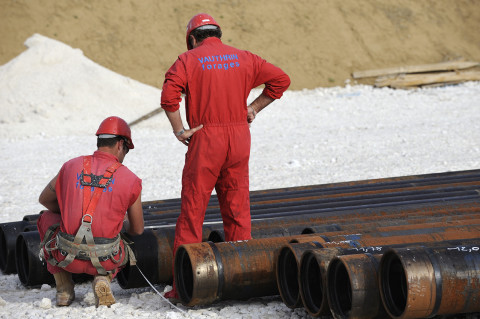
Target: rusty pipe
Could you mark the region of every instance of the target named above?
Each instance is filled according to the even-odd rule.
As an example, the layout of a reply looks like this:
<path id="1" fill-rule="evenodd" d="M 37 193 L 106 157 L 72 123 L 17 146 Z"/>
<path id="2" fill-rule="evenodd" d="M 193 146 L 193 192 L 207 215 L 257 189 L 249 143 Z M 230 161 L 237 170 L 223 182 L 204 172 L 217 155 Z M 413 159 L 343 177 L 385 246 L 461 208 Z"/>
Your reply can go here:
<path id="1" fill-rule="evenodd" d="M 300 307 L 302 303 L 300 296 L 298 276 L 299 274 L 299 262 L 305 250 L 317 248 L 323 248 L 322 244 L 315 241 L 300 243 L 296 244 L 292 243 L 288 243 L 279 249 L 276 264 L 276 279 L 279 293 L 285 305 L 292 309 Z"/>
<path id="2" fill-rule="evenodd" d="M 300 307 L 302 304 L 299 291 L 299 285 L 297 276 L 300 265 L 300 260 L 303 251 L 311 247 L 312 243 L 314 244 L 317 242 L 308 242 L 304 244 L 288 244 L 280 249 L 277 264 L 277 281 L 279 288 L 280 295 L 284 303 L 290 308 Z M 413 223 L 416 219 L 403 220 L 397 221 L 383 220 L 373 223 L 350 224 L 344 225 L 339 225 L 335 233 L 351 231 L 361 232 L 362 234 L 372 233 L 372 236 L 378 237 L 379 235 L 374 233 L 389 231 L 412 229 L 430 228 L 433 226 L 447 226 L 449 222 L 458 225 L 470 224 L 472 222 L 464 217 L 479 218 L 479 213 L 465 216 L 460 216 L 461 220 L 450 221 L 450 216 L 445 216 L 445 218 L 438 218 L 420 219 L 421 223 Z M 317 228 L 323 236 L 328 235 L 321 231 L 328 231 L 329 225 L 323 228 Z M 480 223 L 480 219 L 475 222 Z M 271 234 L 271 232 L 266 233 Z"/>
<path id="3" fill-rule="evenodd" d="M 476 225 L 471 227 L 468 227 L 461 230 L 450 229 L 443 233 L 419 234 L 408 236 L 396 236 L 380 238 L 372 238 L 359 241 L 351 241 L 347 240 L 343 241 L 325 243 L 323 247 L 339 247 L 352 248 L 371 247 L 374 249 L 380 245 L 384 246 L 391 245 L 421 243 L 425 244 L 437 241 L 450 240 L 463 240 L 470 239 L 477 240 L 480 233 L 480 229 Z M 336 310 L 340 312 L 343 308 L 338 307 Z"/>
<path id="4" fill-rule="evenodd" d="M 343 218 L 343 219 L 323 217 L 319 216 L 308 219 L 294 218 L 281 218 L 269 220 L 257 220 L 253 219 L 251 223 L 251 234 L 253 239 L 261 238 L 283 236 L 294 236 L 302 234 L 307 234 L 322 233 L 340 231 L 354 231 L 360 229 L 377 229 L 377 231 L 387 231 L 404 228 L 404 225 L 423 224 L 435 222 L 440 223 L 455 223 L 460 219 L 465 220 L 479 219 L 480 208 L 472 210 L 462 210 L 464 209 L 452 210 L 446 209 L 428 214 L 421 210 L 418 210 L 408 214 L 408 219 L 404 210 L 399 214 L 392 213 L 385 216 L 377 217 L 372 221 L 373 218 L 357 219 Z M 225 241 L 224 230 L 220 228 L 215 230 L 211 230 L 207 240 L 214 242 L 220 242 Z"/>
<path id="5" fill-rule="evenodd" d="M 172 279 L 173 252 L 172 254 L 174 235 L 174 226 L 168 226 L 160 228 L 147 230 L 143 234 L 132 239 L 134 242 L 134 249 L 140 268 L 143 269 L 148 265 L 149 270 L 145 272 L 148 279 L 154 284 L 165 283 L 170 283 Z M 147 284 L 136 268 L 132 268 L 127 265 L 119 274 L 117 278 L 121 287 L 125 289 L 130 288 L 145 287 Z M 223 225 L 220 220 L 218 223 L 204 226 L 203 230 L 204 234 L 204 240 L 209 240 L 213 234 L 223 231 Z M 279 230 L 270 229 L 269 234 L 283 235 L 288 234 L 292 234 L 295 228 L 298 232 L 300 228 L 293 225 L 292 228 L 285 227 Z M 253 231 L 258 234 L 262 232 L 262 229 L 253 227 Z M 359 229 L 358 225 L 349 229 L 345 229 L 343 232 L 351 231 L 352 228 Z M 326 225 L 323 230 L 329 230 L 330 226 Z M 387 225 L 394 222 L 386 222 Z M 329 235 L 335 233 L 326 233 Z M 333 228 L 338 230 L 338 227 Z"/>
<path id="6" fill-rule="evenodd" d="M 345 182 L 294 187 L 253 191 L 250 192 L 250 196 L 252 205 L 256 203 L 263 204 L 267 202 L 274 202 L 277 197 L 284 200 L 294 197 L 310 197 L 314 194 L 325 192 L 332 193 L 353 193 L 363 191 L 368 192 L 374 190 L 396 188 L 397 190 L 408 187 L 419 187 L 418 190 L 431 186 L 437 188 L 444 187 L 448 184 L 455 184 L 473 182 L 480 180 L 480 170 L 471 170 L 467 171 L 460 171 L 417 175 L 394 177 L 355 181 Z M 180 202 L 180 198 L 175 199 L 157 200 L 143 203 L 144 211 L 163 209 L 168 211 L 179 208 Z M 218 207 L 218 200 L 215 194 L 211 196 L 208 207 Z"/>
<path id="7" fill-rule="evenodd" d="M 173 264 L 172 259 L 175 228 L 173 227 L 158 229 L 148 229 L 144 231 L 142 235 L 134 236 L 126 235 L 133 243 L 132 248 L 136 257 L 138 266 L 152 284 L 169 283 L 172 281 L 172 270 Z M 117 274 L 117 280 L 120 286 L 124 289 L 144 287 L 148 286 L 148 284 L 138 270 L 137 267 L 132 267 L 128 264 Z"/>
<path id="8" fill-rule="evenodd" d="M 213 243 L 209 242 L 194 244 L 181 245 L 178 249 L 175 256 L 175 280 L 178 294 L 182 303 L 188 306 L 208 304 L 218 300 L 233 299 L 247 299 L 253 297 L 265 296 L 278 294 L 275 276 L 275 253 L 280 247 L 288 242 L 288 236 L 245 241 Z"/>
<path id="9" fill-rule="evenodd" d="M 327 280 L 326 277 L 328 265 L 333 258 L 344 253 L 344 249 L 337 247 L 330 248 L 322 248 L 303 251 L 300 261 L 300 267 L 297 274 L 297 284 L 299 287 L 295 291 L 299 290 L 299 295 L 294 295 L 295 299 L 300 297 L 302 305 L 309 314 L 314 317 L 318 317 L 330 314 L 330 308 L 328 302 L 326 284 Z M 295 245 L 302 245 L 300 244 L 292 244 Z"/>
<path id="10" fill-rule="evenodd" d="M 391 206 L 429 204 L 432 205 L 439 202 L 466 200 L 478 200 L 480 196 L 479 192 L 474 189 L 461 191 L 453 191 L 442 194 L 419 194 L 406 197 L 398 195 L 383 198 L 379 197 L 367 197 L 350 199 L 346 198 L 339 198 L 335 200 L 330 199 L 305 201 L 304 203 L 294 202 L 289 203 L 283 202 L 278 203 L 279 207 L 267 208 L 266 206 L 252 207 L 250 212 L 258 219 L 263 218 L 286 217 L 294 215 L 321 214 L 326 212 L 331 213 L 337 211 L 366 208 L 367 207 L 373 209 L 386 206 Z M 220 215 L 218 209 L 209 213 L 210 209 L 207 209 L 207 213 L 204 220 L 218 219 Z M 175 223 L 178 213 L 173 216 L 165 217 L 163 223 Z"/>
<path id="11" fill-rule="evenodd" d="M 251 201 L 252 211 L 261 210 L 263 215 L 273 212 L 278 212 L 283 209 L 288 209 L 289 212 L 308 209 L 313 202 L 337 202 L 354 204 L 353 200 L 364 199 L 362 200 L 391 201 L 397 200 L 405 201 L 410 196 L 420 197 L 425 199 L 434 196 L 441 196 L 442 193 L 448 193 L 457 192 L 470 190 L 479 188 L 479 175 L 473 175 L 471 176 L 464 176 L 460 179 L 446 180 L 448 176 L 443 178 L 437 177 L 437 180 L 425 182 L 420 179 L 405 185 L 398 182 L 371 184 L 361 185 L 361 189 L 356 186 L 348 186 L 328 188 L 328 185 L 313 185 L 309 191 L 313 191 L 316 193 L 283 192 L 281 190 L 273 190 L 263 191 L 267 194 L 251 195 Z M 160 201 L 162 205 L 144 204 L 144 213 L 148 213 L 153 215 L 160 214 L 167 218 L 176 219 L 179 213 L 180 207 L 180 199 L 174 200 Z M 218 200 L 217 202 L 210 200 L 206 215 L 214 214 L 219 215 Z M 308 205 L 298 205 L 302 203 L 308 203 Z M 275 196 L 274 198 L 261 196 Z M 293 205 L 298 208 L 289 207 Z M 168 202 L 168 206 L 163 206 Z M 329 203 L 332 208 L 333 203 Z M 404 199 L 398 199 L 399 196 Z M 360 180 L 359 184 L 363 184 Z M 474 193 L 468 193 L 474 195 Z"/>
<path id="12" fill-rule="evenodd" d="M 31 229 L 32 226 L 36 225 L 36 221 L 29 217 L 27 220 L 5 223 L 0 224 L 0 270 L 5 274 L 16 273 L 15 260 L 15 248 L 17 236 L 22 232 L 26 230 Z"/>
<path id="13" fill-rule="evenodd" d="M 332 247 L 342 246 L 347 248 L 352 245 L 361 246 L 369 246 L 387 243 L 400 243 L 476 238 L 480 230 L 480 226 L 453 227 L 447 228 L 441 233 L 414 234 L 409 236 L 376 237 L 353 240 L 346 240 L 339 235 L 334 242 L 327 242 L 328 238 L 317 235 L 303 235 L 296 237 L 277 237 L 235 242 L 189 244 L 180 246 L 175 257 L 175 279 L 181 302 L 188 306 L 211 303 L 217 300 L 232 299 L 240 299 L 277 294 L 278 292 L 275 274 L 275 255 L 281 247 L 289 242 L 299 241 L 303 242 L 316 240 L 325 247 Z"/>
<path id="14" fill-rule="evenodd" d="M 137 264 L 149 281 L 153 284 L 160 284 L 171 283 L 173 279 L 173 248 L 175 233 L 175 226 L 168 226 L 155 229 L 146 229 L 142 235 L 136 236 L 132 236 L 125 234 L 133 243 L 132 248 L 135 254 L 137 260 Z M 117 275 L 117 279 L 120 286 L 124 289 L 144 287 L 148 286 L 148 284 L 138 270 L 137 267 L 131 267 L 127 264 Z M 203 241 L 205 241 L 210 231 L 223 227 L 222 222 L 212 225 L 203 227 Z"/>
<path id="15" fill-rule="evenodd" d="M 379 277 L 381 298 L 389 315 L 394 318 L 419 318 L 462 313 L 469 313 L 480 312 L 480 236 L 474 245 L 448 246 L 440 248 L 392 249 L 386 252 L 380 262 L 380 272 Z"/>
<path id="16" fill-rule="evenodd" d="M 27 287 L 37 287 L 43 284 L 54 284 L 55 282 L 52 275 L 48 272 L 46 262 L 39 259 L 39 251 L 40 237 L 38 231 L 31 231 L 29 232 L 22 232 L 17 236 L 16 245 L 16 253 L 17 257 L 15 260 L 18 276 L 22 284 Z M 72 274 L 72 278 L 75 283 L 80 283 L 91 280 L 94 277 L 86 274 Z"/>
<path id="17" fill-rule="evenodd" d="M 374 255 L 382 255 L 391 248 L 401 248 L 419 246 L 440 247 L 444 245 L 456 246 L 461 245 L 468 245 L 474 243 L 477 239 L 464 240 L 433 242 L 428 243 L 424 242 L 392 245 L 385 245 L 369 246 L 357 248 L 340 248 L 342 247 L 308 249 L 303 252 L 300 263 L 299 274 L 298 272 L 301 299 L 304 307 L 311 316 L 318 317 L 330 314 L 330 307 L 327 295 L 327 270 L 330 263 L 334 257 L 345 255 L 367 254 Z M 344 277 L 341 281 L 331 281 L 330 284 L 335 285 L 338 292 L 347 291 L 353 284 L 347 281 L 348 277 Z M 344 296 L 334 297 L 337 302 L 337 313 L 345 313 L 347 309 L 352 309 L 351 305 L 345 303 Z M 361 301 L 359 295 L 355 295 L 357 303 L 365 302 L 369 304 L 370 300 Z M 344 274 L 348 274 L 345 267 L 341 272 Z M 352 279 L 352 281 L 358 282 L 358 280 Z M 344 303 L 338 301 L 343 299 Z M 302 244 L 293 244 L 297 246 Z"/>
<path id="18" fill-rule="evenodd" d="M 386 318 L 386 313 L 380 300 L 377 276 L 377 270 L 381 255 L 374 255 L 368 254 L 341 255 L 333 258 L 328 267 L 327 272 L 327 292 L 328 300 L 332 314 L 337 318 Z"/>
<path id="19" fill-rule="evenodd" d="M 277 264 L 277 278 L 278 288 L 283 301 L 289 308 L 301 307 L 302 303 L 300 291 L 300 279 L 296 277 L 301 266 L 301 262 L 302 252 L 310 248 L 312 242 L 307 241 L 306 245 L 300 244 L 290 243 L 281 248 L 279 252 Z M 380 220 L 374 223 L 361 223 L 350 225 L 338 225 L 337 231 L 347 232 L 352 231 L 360 232 L 362 237 L 367 234 L 374 237 L 380 237 L 379 232 L 388 232 L 381 235 L 388 235 L 396 234 L 391 232 L 400 230 L 429 228 L 436 226 L 458 225 L 463 225 L 472 223 L 471 219 L 480 217 L 478 213 L 471 213 L 473 214 L 456 216 L 461 220 L 456 219 L 452 221 L 452 216 L 448 215 L 440 217 L 422 218 L 421 217 L 405 219 L 399 221 L 391 220 Z M 383 251 L 376 246 L 371 252 L 378 253 Z M 328 233 L 322 232 L 321 236 L 325 239 L 329 237 Z M 358 252 L 358 249 L 349 249 L 353 252 Z M 314 309 L 311 313 L 315 314 L 319 311 Z M 317 307 L 315 302 L 311 307 Z M 343 249 L 344 253 L 347 249 Z M 477 219 L 476 223 L 480 222 Z"/>
<path id="20" fill-rule="evenodd" d="M 16 239 L 16 256 L 15 260 L 17 273 L 20 280 L 24 286 L 33 287 L 39 286 L 43 284 L 52 284 L 55 282 L 53 276 L 47 270 L 46 261 L 40 260 L 39 255 L 40 236 L 37 230 L 32 232 L 23 232 L 18 235 Z"/>
<path id="21" fill-rule="evenodd" d="M 148 265 L 150 271 L 147 271 L 147 277 L 153 284 L 162 283 L 170 283 L 172 280 L 172 275 L 173 254 L 174 226 L 173 226 L 146 231 L 141 235 L 131 239 L 134 241 L 134 250 L 140 267 L 143 269 L 142 264 Z M 118 274 L 118 281 L 121 287 L 125 289 L 130 288 L 143 287 L 147 285 L 137 270 L 138 269 L 127 266 Z M 223 229 L 223 225 L 221 221 L 216 224 L 203 227 L 204 236 L 203 240 L 210 240 L 212 233 L 217 233 Z M 361 229 L 361 225 L 357 224 L 347 229 L 343 229 L 342 231 L 326 232 L 325 236 L 337 235 L 341 233 L 345 234 L 355 230 Z M 278 230 L 277 235 L 284 235 L 293 229 L 300 230 L 294 224 L 291 228 L 285 228 Z M 453 221 L 453 224 L 460 225 L 474 222 L 463 220 Z M 404 232 L 408 227 L 415 228 L 419 226 L 413 225 L 408 225 L 403 228 L 395 231 L 398 233 Z M 260 233 L 263 229 L 253 227 L 255 233 Z M 385 221 L 386 225 L 394 224 L 394 222 Z M 423 228 L 428 227 L 437 224 L 426 224 Z M 268 232 L 272 235 L 276 231 L 272 229 Z M 327 230 L 331 227 L 326 225 L 323 230 Z M 390 234 L 394 233 L 394 230 L 388 230 Z M 382 225 L 379 221 L 376 225 Z M 373 235 L 364 234 L 368 236 L 372 237 Z M 469 216 L 473 216 L 469 211 Z M 441 225 L 443 230 L 445 225 Z"/>

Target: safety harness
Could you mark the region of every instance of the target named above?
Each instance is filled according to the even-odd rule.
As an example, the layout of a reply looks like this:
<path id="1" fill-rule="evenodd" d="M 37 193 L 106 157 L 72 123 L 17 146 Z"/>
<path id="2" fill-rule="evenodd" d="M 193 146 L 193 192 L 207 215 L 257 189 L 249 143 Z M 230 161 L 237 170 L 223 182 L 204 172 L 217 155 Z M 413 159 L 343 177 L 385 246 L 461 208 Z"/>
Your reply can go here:
<path id="1" fill-rule="evenodd" d="M 120 245 L 120 241 L 124 241 L 125 255 L 124 262 L 118 266 L 122 266 L 129 261 L 132 266 L 136 264 L 136 260 L 129 241 L 119 235 L 114 238 L 107 238 L 93 237 L 92 230 L 92 226 L 93 218 L 98 201 L 105 188 L 111 183 L 114 172 L 122 165 L 119 161 L 108 167 L 103 175 L 95 175 L 91 173 L 91 160 L 92 156 L 85 156 L 83 160 L 83 168 L 80 178 L 81 185 L 84 186 L 83 193 L 82 222 L 75 236 L 61 232 L 58 224 L 53 225 L 48 229 L 40 246 L 40 257 L 47 260 L 51 264 L 63 268 L 67 267 L 74 259 L 90 260 L 92 264 L 100 275 L 106 275 L 113 271 L 106 271 L 100 262 L 110 259 L 115 263 L 119 263 L 122 258 L 122 253 Z M 44 248 L 48 253 L 58 249 L 62 255 L 66 256 L 64 260 L 59 262 L 50 254 L 45 258 Z M 90 187 L 94 188 L 93 195 L 88 191 Z M 51 247 L 54 240 L 56 245 Z M 113 257 L 119 255 L 118 260 Z"/>

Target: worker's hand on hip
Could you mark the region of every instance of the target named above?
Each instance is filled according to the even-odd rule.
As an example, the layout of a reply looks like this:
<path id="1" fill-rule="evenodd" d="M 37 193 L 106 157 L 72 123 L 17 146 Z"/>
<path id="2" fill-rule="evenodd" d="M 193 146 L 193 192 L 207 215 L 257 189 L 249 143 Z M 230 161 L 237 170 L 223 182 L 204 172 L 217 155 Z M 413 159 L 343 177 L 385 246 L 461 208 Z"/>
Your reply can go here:
<path id="1" fill-rule="evenodd" d="M 194 133 L 203 128 L 203 124 L 191 129 L 186 130 L 180 135 L 176 138 L 184 144 L 188 146 L 191 136 L 193 136 Z"/>
<path id="2" fill-rule="evenodd" d="M 247 109 L 247 121 L 248 123 L 252 123 L 256 116 L 256 112 L 257 113 L 253 107 L 252 106 L 248 106 Z"/>

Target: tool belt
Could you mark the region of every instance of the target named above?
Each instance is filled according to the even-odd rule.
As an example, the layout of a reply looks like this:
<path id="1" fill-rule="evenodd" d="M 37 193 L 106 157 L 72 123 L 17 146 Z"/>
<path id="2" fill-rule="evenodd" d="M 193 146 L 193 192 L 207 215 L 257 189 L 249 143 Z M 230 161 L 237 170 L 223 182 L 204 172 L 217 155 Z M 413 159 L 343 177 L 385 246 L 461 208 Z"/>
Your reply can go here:
<path id="1" fill-rule="evenodd" d="M 131 246 L 132 242 L 129 241 L 120 234 L 114 238 L 94 237 L 95 245 L 87 245 L 84 239 L 79 245 L 74 242 L 75 236 L 70 235 L 59 231 L 59 224 L 50 226 L 45 235 L 44 239 L 40 244 L 40 252 L 39 257 L 54 266 L 65 268 L 75 259 L 88 261 L 92 261 L 99 274 L 108 274 L 112 271 L 106 271 L 100 264 L 99 267 L 95 266 L 95 258 L 100 262 L 111 260 L 115 263 L 119 263 L 122 259 L 123 252 L 119 241 L 123 241 L 124 249 L 125 257 L 119 267 L 126 265 L 129 261 L 131 267 L 136 264 L 136 259 Z M 57 261 L 50 253 L 56 249 L 64 256 L 71 256 L 71 260 Z M 118 255 L 118 259 L 114 257 Z"/>
<path id="2" fill-rule="evenodd" d="M 91 260 L 92 257 L 97 257 L 101 262 L 110 259 L 116 263 L 122 258 L 122 254 L 120 244 L 120 235 L 118 235 L 114 238 L 110 239 L 108 238 L 94 237 L 95 246 L 87 245 L 84 239 L 80 244 L 74 244 L 74 236 L 61 232 L 57 232 L 56 241 L 57 248 L 62 255 L 65 256 L 72 253 L 76 259 L 85 260 Z M 117 260 L 113 257 L 121 253 Z"/>

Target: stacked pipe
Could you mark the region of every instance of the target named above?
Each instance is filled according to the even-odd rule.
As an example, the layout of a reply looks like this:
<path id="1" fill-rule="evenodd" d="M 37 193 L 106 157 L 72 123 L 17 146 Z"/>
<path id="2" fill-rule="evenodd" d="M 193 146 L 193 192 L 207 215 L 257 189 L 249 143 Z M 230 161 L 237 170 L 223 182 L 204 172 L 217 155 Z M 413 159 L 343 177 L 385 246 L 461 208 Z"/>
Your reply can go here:
<path id="1" fill-rule="evenodd" d="M 324 252 L 333 249 L 332 258 L 348 254 L 338 253 L 337 249 L 365 249 L 369 247 L 422 244 L 438 241 L 479 238 L 480 230 L 477 224 L 480 210 L 480 170 L 400 177 L 251 192 L 252 232 L 253 240 L 236 243 L 222 243 L 223 233 L 217 199 L 213 196 L 206 211 L 204 239 L 211 242 L 181 246 L 175 258 L 176 280 L 182 302 L 188 305 L 203 304 L 223 299 L 242 299 L 279 293 L 284 298 L 277 269 L 279 255 L 284 247 L 305 244 L 304 251 L 299 249 L 293 253 L 295 260 L 283 263 L 285 269 L 291 269 L 289 262 L 301 270 L 300 257 L 306 251 L 314 251 L 320 246 Z M 172 251 L 174 225 L 180 209 L 180 201 L 177 199 L 144 203 L 145 216 L 160 216 L 146 218 L 147 231 L 143 235 L 133 238 L 139 266 L 153 283 L 167 283 L 171 281 Z M 127 267 L 118 275 L 119 283 L 124 288 L 146 286 L 146 282 L 134 270 Z M 298 294 L 292 293 L 296 302 L 289 306 L 298 308 Z M 299 275 L 295 272 L 295 280 L 285 278 L 284 282 L 294 282 Z"/>
<path id="2" fill-rule="evenodd" d="M 472 313 L 480 311 L 480 243 L 477 239 L 475 242 L 461 245 L 440 245 L 436 247 L 419 247 L 410 249 L 400 248 L 391 249 L 384 254 L 380 261 L 379 277 L 381 298 L 386 311 L 392 318 L 410 318 L 431 317 L 439 315 L 449 315 L 461 313 Z"/>
<path id="3" fill-rule="evenodd" d="M 446 215 L 438 219 L 427 220 L 422 214 L 422 209 L 417 210 L 421 215 L 411 215 L 409 220 L 402 220 L 398 225 L 412 224 L 412 226 L 400 227 L 388 237 L 384 223 L 383 229 L 375 234 L 369 234 L 374 231 L 365 225 L 356 224 L 356 231 L 362 234 L 352 241 L 352 236 L 335 237 L 331 234 L 324 233 L 320 236 L 313 237 L 305 236 L 294 238 L 255 240 L 239 243 L 208 243 L 185 245 L 179 249 L 175 260 L 176 280 L 181 300 L 185 304 L 191 306 L 196 304 L 209 303 L 217 300 L 233 298 L 240 299 L 275 293 L 271 283 L 275 281 L 271 275 L 275 270 L 273 266 L 275 259 L 274 255 L 279 253 L 279 245 L 284 245 L 291 241 L 306 242 L 308 247 L 319 245 L 323 247 L 344 248 L 351 246 L 358 250 L 371 248 L 382 250 L 382 246 L 405 246 L 428 245 L 437 241 L 454 240 L 461 243 L 468 240 L 478 242 L 480 238 L 478 196 L 469 203 L 458 201 L 447 196 L 441 201 L 450 205 L 450 210 L 445 209 Z M 373 210 L 369 210 L 369 217 L 380 218 L 381 214 L 375 214 Z M 251 267 L 248 272 L 239 269 L 254 266 L 254 271 Z M 336 257 L 341 254 L 336 250 L 331 257 Z M 347 317 L 351 314 L 343 313 L 338 317 Z M 290 264 L 286 264 L 284 268 L 291 270 Z M 364 317 L 373 317 L 371 312 Z M 380 258 L 368 256 L 370 260 Z M 230 282 L 229 278 L 235 278 L 235 282 Z M 293 281 L 298 280 L 295 272 Z M 403 207 L 393 206 L 401 211 Z M 361 308 L 369 312 L 363 304 Z M 422 208 L 430 210 L 427 205 Z M 377 312 L 378 317 L 384 315 Z M 366 231 L 360 231 L 363 226 Z M 353 313 L 351 317 L 357 316 Z"/>
<path id="4" fill-rule="evenodd" d="M 391 205 L 390 209 L 402 211 L 400 206 L 407 206 L 411 207 L 415 204 L 427 203 L 433 206 L 450 201 L 465 199 L 478 199 L 479 194 L 475 189 L 479 187 L 479 171 L 469 171 L 440 174 L 383 179 L 372 181 L 365 181 L 342 183 L 311 187 L 294 191 L 272 192 L 265 199 L 265 194 L 261 194 L 263 200 L 252 200 L 252 233 L 254 237 L 294 235 L 304 232 L 312 232 L 312 227 L 300 227 L 316 225 L 325 219 L 325 215 L 336 216 L 349 213 L 351 218 L 355 217 L 369 215 L 370 211 L 364 207 L 381 207 L 387 204 Z M 147 279 L 154 283 L 171 283 L 171 253 L 155 256 L 150 255 L 149 262 L 144 264 L 158 269 L 158 274 Z M 119 276 L 120 285 L 124 288 L 131 288 L 140 285 L 145 286 L 146 282 L 141 278 L 136 269 L 130 269 L 126 268 Z M 148 246 L 168 247 L 170 253 L 172 248 L 166 244 L 162 229 L 154 229 L 149 236 Z M 223 240 L 221 230 L 213 231 L 207 239 L 217 241 Z M 137 279 L 127 281 L 125 277 Z M 139 258 L 139 267 L 143 263 Z M 137 274 L 132 276 L 129 271 Z M 375 196 L 376 191 L 381 194 Z M 122 273 L 129 275 L 123 277 Z"/>

